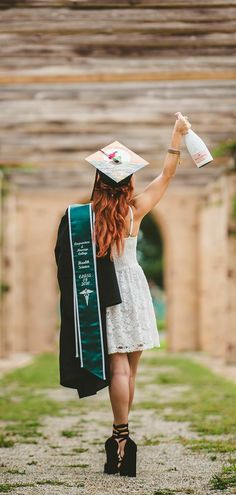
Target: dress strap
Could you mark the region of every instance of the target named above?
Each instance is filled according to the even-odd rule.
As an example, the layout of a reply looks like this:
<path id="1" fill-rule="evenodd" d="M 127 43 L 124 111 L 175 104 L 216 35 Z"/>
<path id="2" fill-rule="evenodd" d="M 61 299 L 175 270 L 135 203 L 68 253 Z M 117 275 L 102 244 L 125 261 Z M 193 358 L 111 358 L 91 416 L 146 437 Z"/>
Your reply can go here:
<path id="1" fill-rule="evenodd" d="M 129 205 L 128 204 L 130 211 L 130 229 L 129 238 L 132 234 L 133 226 L 133 211 L 131 206 Z"/>

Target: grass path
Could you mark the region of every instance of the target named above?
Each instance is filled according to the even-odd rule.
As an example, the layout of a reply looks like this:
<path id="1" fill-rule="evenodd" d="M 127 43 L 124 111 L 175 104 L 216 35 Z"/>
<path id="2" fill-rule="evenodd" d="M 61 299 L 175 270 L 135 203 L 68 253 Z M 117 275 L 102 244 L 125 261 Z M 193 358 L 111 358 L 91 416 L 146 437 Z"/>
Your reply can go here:
<path id="1" fill-rule="evenodd" d="M 133 407 L 129 419 L 130 435 L 138 443 L 137 477 L 133 478 L 102 474 L 105 460 L 104 441 L 111 433 L 112 418 L 107 388 L 90 398 L 78 399 L 77 391 L 58 386 L 58 368 L 57 355 L 47 354 L 36 357 L 32 364 L 7 374 L 0 381 L 1 388 L 0 407 L 0 493 L 32 495 L 69 495 L 80 494 L 105 495 L 122 494 L 153 495 L 192 494 L 197 495 L 236 494 L 236 455 L 235 451 L 236 415 L 236 385 L 214 374 L 199 364 L 188 359 L 182 355 L 168 355 L 164 350 L 156 349 L 143 352 L 140 363 Z"/>

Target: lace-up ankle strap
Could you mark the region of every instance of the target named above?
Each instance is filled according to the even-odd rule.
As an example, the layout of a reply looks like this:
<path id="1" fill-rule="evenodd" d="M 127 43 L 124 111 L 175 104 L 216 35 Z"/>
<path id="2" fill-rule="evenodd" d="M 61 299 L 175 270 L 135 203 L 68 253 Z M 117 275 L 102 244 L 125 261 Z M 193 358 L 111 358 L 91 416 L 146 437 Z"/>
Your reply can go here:
<path id="1" fill-rule="evenodd" d="M 119 439 L 120 439 L 119 442 L 123 440 L 128 438 L 129 434 L 128 423 L 124 424 L 116 424 L 118 425 L 113 424 L 113 436 Z"/>

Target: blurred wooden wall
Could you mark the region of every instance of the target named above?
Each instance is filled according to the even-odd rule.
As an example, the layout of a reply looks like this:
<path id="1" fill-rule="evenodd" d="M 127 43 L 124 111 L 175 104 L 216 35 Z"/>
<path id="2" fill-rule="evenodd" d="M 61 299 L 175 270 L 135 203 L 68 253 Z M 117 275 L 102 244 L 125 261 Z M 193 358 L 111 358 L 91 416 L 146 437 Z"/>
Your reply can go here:
<path id="1" fill-rule="evenodd" d="M 194 130 L 202 136 L 211 148 L 235 134 L 236 62 L 235 58 L 236 20 L 236 1 L 230 1 L 149 1 L 58 1 L 46 0 L 24 1 L 0 1 L 0 132 L 1 136 L 0 163 L 15 164 L 31 164 L 41 166 L 84 166 L 84 156 L 117 138 L 150 161 L 154 169 L 161 167 L 165 151 L 169 143 L 175 110 L 188 115 Z M 184 154 L 184 165 L 192 167 L 192 163 Z"/>
<path id="2" fill-rule="evenodd" d="M 9 288 L 3 299 L 3 323 L 0 335 L 0 356 L 23 351 L 33 352 L 54 349 L 58 339 L 58 292 L 53 254 L 57 224 L 68 203 L 88 200 L 94 178 L 94 169 L 83 159 L 91 152 L 117 139 L 147 159 L 151 163 L 137 174 L 137 188 L 141 188 L 160 172 L 170 139 L 176 110 L 188 116 L 193 128 L 204 140 L 211 150 L 220 143 L 235 138 L 236 92 L 236 64 L 235 51 L 236 1 L 140 0 L 101 1 L 45 0 L 0 0 L 0 164 L 7 166 L 3 206 L 4 220 L 2 252 L 3 281 Z M 218 158 L 206 167 L 198 170 L 182 145 L 182 161 L 166 195 L 152 212 L 160 228 L 165 248 L 165 276 L 168 312 L 168 349 L 173 350 L 204 350 L 229 362 L 236 362 L 235 315 L 235 280 L 236 240 L 232 206 L 235 196 L 235 173 L 227 169 L 233 159 L 229 157 Z"/>

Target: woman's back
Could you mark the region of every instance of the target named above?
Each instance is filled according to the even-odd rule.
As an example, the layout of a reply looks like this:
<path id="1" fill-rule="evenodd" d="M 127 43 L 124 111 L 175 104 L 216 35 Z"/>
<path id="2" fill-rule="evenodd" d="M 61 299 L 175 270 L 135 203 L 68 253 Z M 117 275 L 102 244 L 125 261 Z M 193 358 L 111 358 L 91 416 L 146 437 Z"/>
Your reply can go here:
<path id="1" fill-rule="evenodd" d="M 137 241 L 137 235 L 133 236 L 133 211 L 129 205 L 130 215 L 130 223 L 129 234 L 125 239 L 124 252 L 119 255 L 114 247 L 113 256 L 120 288 L 122 303 L 117 305 L 106 308 L 108 352 L 109 354 L 117 352 L 131 352 L 151 348 L 155 346 L 160 347 L 159 335 L 156 324 L 156 319 L 149 287 L 145 275 L 141 266 L 138 262 L 136 253 Z"/>
<path id="2" fill-rule="evenodd" d="M 132 234 L 133 230 L 133 210 L 131 206 L 129 204 L 129 234 L 128 236 L 124 238 L 125 245 L 124 246 L 124 252 L 120 255 L 118 255 L 116 250 L 114 246 L 113 252 L 114 260 L 116 269 L 119 270 L 138 264 L 137 259 L 136 253 L 137 241 L 137 235 L 133 236 Z"/>

